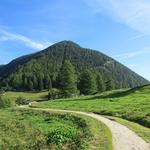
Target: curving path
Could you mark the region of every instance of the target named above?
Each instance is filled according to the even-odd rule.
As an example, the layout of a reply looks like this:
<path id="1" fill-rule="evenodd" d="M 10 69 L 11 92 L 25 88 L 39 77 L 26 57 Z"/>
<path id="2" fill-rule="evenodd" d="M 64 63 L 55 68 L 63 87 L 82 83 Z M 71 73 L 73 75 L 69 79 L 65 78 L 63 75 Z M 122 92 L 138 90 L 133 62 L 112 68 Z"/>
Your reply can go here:
<path id="1" fill-rule="evenodd" d="M 113 142 L 113 146 L 114 150 L 150 150 L 150 144 L 147 143 L 140 137 L 135 133 L 129 129 L 127 127 L 116 122 L 108 119 L 100 115 L 95 114 L 91 113 L 76 111 L 65 110 L 51 109 L 31 108 L 34 109 L 48 111 L 64 112 L 75 113 L 81 114 L 92 117 L 98 120 L 99 120 L 108 126 L 112 133 Z"/>

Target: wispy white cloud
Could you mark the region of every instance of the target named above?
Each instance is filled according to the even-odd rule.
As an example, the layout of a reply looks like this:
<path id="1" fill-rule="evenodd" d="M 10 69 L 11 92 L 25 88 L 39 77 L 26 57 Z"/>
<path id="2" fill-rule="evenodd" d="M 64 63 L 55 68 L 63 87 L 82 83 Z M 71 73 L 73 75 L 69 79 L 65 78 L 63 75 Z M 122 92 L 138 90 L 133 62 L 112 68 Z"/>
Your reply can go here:
<path id="1" fill-rule="evenodd" d="M 145 34 L 138 34 L 140 35 L 133 36 L 128 39 L 130 41 L 131 41 L 142 38 L 146 36 Z"/>
<path id="2" fill-rule="evenodd" d="M 95 13 L 104 13 L 111 16 L 116 20 L 127 25 L 135 30 L 145 34 L 150 34 L 150 1 L 148 0 L 83 0 L 92 8 Z"/>
<path id="3" fill-rule="evenodd" d="M 131 58 L 137 56 L 148 54 L 150 54 L 150 47 L 140 50 L 132 52 L 121 54 L 113 56 L 115 58 L 121 60 Z"/>
<path id="4" fill-rule="evenodd" d="M 46 48 L 48 46 L 52 45 L 52 43 L 48 42 L 42 42 L 44 43 L 38 42 L 36 42 L 29 38 L 23 35 L 9 32 L 4 30 L 0 30 L 0 35 L 1 33 L 0 40 L 1 42 L 6 41 L 12 40 L 16 40 L 21 42 L 25 44 L 25 45 L 34 49 L 36 49 L 40 50 Z"/>

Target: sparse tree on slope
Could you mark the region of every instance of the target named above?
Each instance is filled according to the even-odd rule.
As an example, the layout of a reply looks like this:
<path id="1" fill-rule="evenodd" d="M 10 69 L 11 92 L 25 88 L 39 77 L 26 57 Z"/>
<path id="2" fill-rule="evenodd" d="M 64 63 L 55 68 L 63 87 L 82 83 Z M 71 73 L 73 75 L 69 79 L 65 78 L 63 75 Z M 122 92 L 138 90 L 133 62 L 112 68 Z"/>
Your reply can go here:
<path id="1" fill-rule="evenodd" d="M 113 80 L 111 79 L 109 79 L 106 83 L 106 90 L 109 91 L 114 90 L 115 89 L 115 85 Z"/>
<path id="2" fill-rule="evenodd" d="M 43 90 L 44 86 L 43 88 L 43 80 L 41 76 L 40 76 L 38 80 L 38 88 L 40 91 Z"/>
<path id="3" fill-rule="evenodd" d="M 83 94 L 87 95 L 92 94 L 94 94 L 96 91 L 96 82 L 95 75 L 89 70 L 85 70 L 81 75 L 81 76 L 79 84 L 80 93 Z"/>
<path id="4" fill-rule="evenodd" d="M 44 87 L 45 89 L 49 89 L 49 91 L 52 87 L 52 84 L 51 79 L 49 75 L 46 75 L 44 79 Z"/>
<path id="5" fill-rule="evenodd" d="M 51 90 L 52 88 L 52 83 L 51 78 L 49 78 L 48 85 L 48 90 Z"/>
<path id="6" fill-rule="evenodd" d="M 33 83 L 31 78 L 28 78 L 28 90 L 31 90 L 32 92 L 33 88 Z"/>
<path id="7" fill-rule="evenodd" d="M 106 88 L 105 83 L 102 78 L 100 74 L 97 74 L 96 77 L 97 91 L 100 92 L 106 91 L 105 90 Z"/>
<path id="8" fill-rule="evenodd" d="M 34 74 L 33 76 L 33 85 L 35 90 L 37 90 L 38 86 L 38 81 L 36 76 Z"/>
<path id="9" fill-rule="evenodd" d="M 65 97 L 71 97 L 73 95 L 77 94 L 77 76 L 76 76 L 74 67 L 69 60 L 66 60 L 62 66 L 59 73 L 58 78 L 58 80 L 60 88 L 61 89 L 64 96 Z"/>

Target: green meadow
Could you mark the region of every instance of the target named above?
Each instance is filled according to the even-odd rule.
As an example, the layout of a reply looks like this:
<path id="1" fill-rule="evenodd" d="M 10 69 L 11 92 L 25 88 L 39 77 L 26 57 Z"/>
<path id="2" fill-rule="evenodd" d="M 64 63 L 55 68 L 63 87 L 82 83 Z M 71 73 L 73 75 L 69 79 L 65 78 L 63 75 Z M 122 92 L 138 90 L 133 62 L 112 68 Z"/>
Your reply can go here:
<path id="1" fill-rule="evenodd" d="M 106 150 L 112 150 L 112 143 L 111 134 L 108 128 L 102 123 L 92 118 L 74 114 L 61 113 L 57 113 L 45 111 L 41 111 L 26 109 L 18 109 L 0 109 L 0 149 L 8 149 L 29 150 L 27 149 L 35 150 L 39 149 L 46 150 L 52 149 L 53 150 L 64 150 L 68 149 L 77 150 L 97 149 Z"/>
<path id="2" fill-rule="evenodd" d="M 45 146 L 45 149 L 50 147 L 56 149 L 60 149 L 60 142 L 63 149 L 67 148 L 76 149 L 90 149 L 91 147 L 97 149 L 108 150 L 112 148 L 111 141 L 111 134 L 109 130 L 105 125 L 94 119 L 88 117 L 82 116 L 78 116 L 74 114 L 68 115 L 60 113 L 56 113 L 33 110 L 23 109 L 13 109 L 0 109 L 0 119 L 1 129 L 4 128 L 4 130 L 1 130 L 1 134 L 0 145 L 4 147 L 12 144 L 17 147 L 23 146 L 28 149 L 29 147 L 34 149 L 37 145 L 40 146 Z M 88 112 L 92 112 L 103 115 L 124 125 L 135 132 L 140 136 L 149 143 L 150 139 L 150 85 L 145 86 L 133 89 L 127 89 L 111 91 L 100 94 L 93 95 L 87 96 L 82 96 L 73 98 L 52 100 L 48 100 L 47 97 L 48 91 L 38 93 L 34 92 L 7 92 L 3 97 L 15 100 L 20 96 L 26 99 L 30 99 L 34 101 L 39 101 L 32 103 L 32 107 L 43 108 L 63 109 L 68 110 L 75 110 Z M 67 138 L 61 143 L 60 141 L 56 141 L 53 143 L 48 143 L 47 141 L 50 133 L 55 133 L 58 129 L 58 136 L 71 134 L 71 137 Z M 83 122 L 87 125 L 85 128 L 79 127 L 80 122 L 74 122 L 74 118 L 81 120 L 81 125 Z M 36 137 L 28 141 L 28 137 Z M 37 142 L 42 138 L 41 145 Z M 64 133 L 65 131 L 69 131 L 69 133 Z M 69 145 L 68 146 L 68 142 L 73 144 Z M 50 121 L 46 118 L 51 118 Z M 22 127 L 24 131 L 22 133 Z M 22 143 L 19 145 L 16 143 Z M 10 137 L 14 136 L 15 138 Z"/>
<path id="3" fill-rule="evenodd" d="M 38 92 L 31 92 L 33 91 L 29 92 L 16 92 L 8 91 L 10 92 L 6 92 L 4 97 L 7 98 L 12 99 L 10 100 L 15 100 L 19 97 L 23 97 L 25 99 L 34 101 L 38 101 L 47 100 L 48 91 Z"/>
<path id="4" fill-rule="evenodd" d="M 125 124 L 129 124 L 132 130 L 133 130 L 138 134 L 143 137 L 146 141 L 150 141 L 150 91 L 150 87 L 149 85 L 147 86 L 141 87 L 133 89 L 121 90 L 113 91 L 95 95 L 89 96 L 82 96 L 77 98 L 65 99 L 56 100 L 52 100 L 45 102 L 37 103 L 33 103 L 32 107 L 47 108 L 61 109 L 76 110 L 90 112 L 99 113 L 97 114 L 112 116 L 124 119 L 130 121 L 131 121 L 132 125 L 126 122 L 120 121 Z M 134 123 L 134 122 L 138 125 L 142 125 L 141 127 L 145 126 L 145 128 L 138 128 Z M 138 130 L 142 130 L 142 132 L 140 131 Z"/>

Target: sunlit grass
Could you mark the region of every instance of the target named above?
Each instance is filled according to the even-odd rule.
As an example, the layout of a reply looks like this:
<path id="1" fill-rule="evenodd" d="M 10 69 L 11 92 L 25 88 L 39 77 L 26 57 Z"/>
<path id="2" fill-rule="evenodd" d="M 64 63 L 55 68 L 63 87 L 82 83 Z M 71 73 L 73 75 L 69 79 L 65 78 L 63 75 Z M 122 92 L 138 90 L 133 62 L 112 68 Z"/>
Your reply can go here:
<path id="1" fill-rule="evenodd" d="M 106 92 L 105 93 L 91 96 L 84 96 L 77 98 L 68 99 L 56 100 L 46 102 L 38 103 L 33 104 L 33 107 L 48 108 L 64 109 L 75 110 L 91 112 L 93 112 L 104 115 L 114 116 L 118 117 L 123 118 L 130 121 L 135 122 L 149 128 L 150 126 L 150 86 L 147 86 L 143 87 L 131 90 Z M 139 128 L 134 130 L 136 133 Z M 148 139 L 146 140 L 149 140 L 149 136 L 147 137 Z"/>
<path id="2" fill-rule="evenodd" d="M 44 150 L 53 149 L 82 149 L 89 150 L 95 147 L 95 149 L 100 150 L 98 149 L 105 150 L 112 150 L 112 139 L 111 134 L 108 128 L 102 123 L 93 118 L 75 114 L 60 113 L 45 111 L 25 109 L 18 109 L 0 109 L 0 149 L 39 149 L 46 149 Z"/>
<path id="3" fill-rule="evenodd" d="M 9 98 L 13 100 L 15 100 L 19 97 L 23 97 L 24 99 L 36 101 L 35 100 L 39 101 L 42 100 L 47 100 L 48 92 L 49 91 L 37 92 L 14 92 L 8 91 L 10 92 L 6 92 L 4 96 L 4 97 Z"/>

